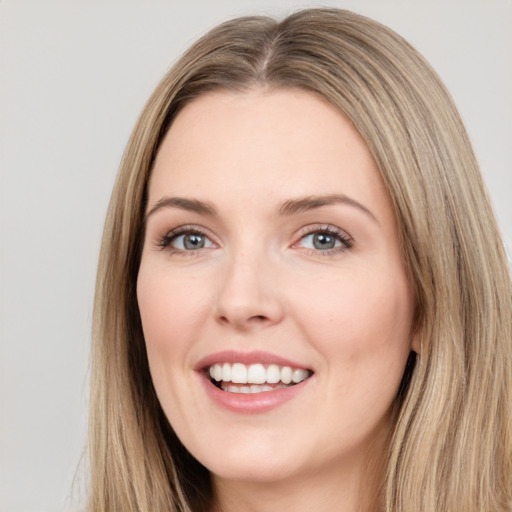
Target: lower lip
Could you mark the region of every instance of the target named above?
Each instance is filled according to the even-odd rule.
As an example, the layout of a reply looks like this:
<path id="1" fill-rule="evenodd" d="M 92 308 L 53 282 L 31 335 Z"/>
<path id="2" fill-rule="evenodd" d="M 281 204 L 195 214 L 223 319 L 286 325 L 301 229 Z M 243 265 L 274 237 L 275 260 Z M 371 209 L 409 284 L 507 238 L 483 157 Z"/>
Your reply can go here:
<path id="1" fill-rule="evenodd" d="M 213 384 L 202 374 L 201 379 L 208 395 L 216 404 L 229 411 L 244 414 L 260 414 L 274 409 L 282 405 L 295 397 L 302 392 L 309 382 L 311 377 L 299 383 L 292 386 L 259 393 L 241 393 L 227 392 L 220 389 Z"/>

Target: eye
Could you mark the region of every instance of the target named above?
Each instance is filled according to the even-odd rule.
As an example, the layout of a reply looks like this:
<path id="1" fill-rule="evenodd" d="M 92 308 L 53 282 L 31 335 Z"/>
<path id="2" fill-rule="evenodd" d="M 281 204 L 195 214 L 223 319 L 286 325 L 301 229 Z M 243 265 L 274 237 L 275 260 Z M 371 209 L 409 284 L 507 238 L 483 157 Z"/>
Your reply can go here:
<path id="1" fill-rule="evenodd" d="M 328 250 L 342 245 L 340 241 L 335 238 L 335 236 L 325 233 L 312 233 L 302 238 L 302 242 L 305 247 L 312 248 L 319 250 Z"/>
<path id="2" fill-rule="evenodd" d="M 309 228 L 309 232 L 301 236 L 300 240 L 294 244 L 294 247 L 298 247 L 317 252 L 323 252 L 329 254 L 340 251 L 346 250 L 352 246 L 351 239 L 347 234 L 340 230 L 331 226 L 324 226 L 324 227 L 313 229 Z"/>
<path id="3" fill-rule="evenodd" d="M 177 249 L 182 250 L 194 250 L 212 246 L 211 242 L 205 235 L 196 233 L 190 233 L 177 236 L 171 241 L 170 245 Z"/>
<path id="4" fill-rule="evenodd" d="M 163 237 L 158 246 L 162 248 L 166 248 L 169 247 L 172 251 L 179 252 L 188 252 L 215 247 L 215 244 L 210 240 L 206 234 L 194 229 L 194 230 L 186 228 L 172 231 Z"/>

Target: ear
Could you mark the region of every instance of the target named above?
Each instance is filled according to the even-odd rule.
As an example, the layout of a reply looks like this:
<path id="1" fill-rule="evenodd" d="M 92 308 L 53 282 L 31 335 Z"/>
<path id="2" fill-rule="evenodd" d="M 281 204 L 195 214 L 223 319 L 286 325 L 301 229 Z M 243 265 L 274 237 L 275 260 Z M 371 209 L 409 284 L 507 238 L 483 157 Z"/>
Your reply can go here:
<path id="1" fill-rule="evenodd" d="M 415 352 L 417 355 L 421 354 L 422 340 L 422 329 L 418 322 L 412 332 L 412 336 L 410 346 L 411 350 Z"/>

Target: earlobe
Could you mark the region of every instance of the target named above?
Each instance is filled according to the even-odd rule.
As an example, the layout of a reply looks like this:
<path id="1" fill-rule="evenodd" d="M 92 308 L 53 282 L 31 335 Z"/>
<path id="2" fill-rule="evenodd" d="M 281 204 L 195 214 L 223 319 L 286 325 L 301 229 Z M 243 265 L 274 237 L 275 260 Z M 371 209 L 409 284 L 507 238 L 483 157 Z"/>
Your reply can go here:
<path id="1" fill-rule="evenodd" d="M 410 349 L 418 355 L 420 355 L 422 351 L 423 341 L 423 331 L 424 319 L 419 305 L 417 301 L 415 301 L 415 305 L 413 310 L 411 330 L 410 333 Z"/>
<path id="2" fill-rule="evenodd" d="M 411 350 L 417 354 L 419 355 L 421 354 L 422 342 L 422 330 L 421 328 L 418 324 L 414 330 L 413 329 L 412 336 L 410 346 Z"/>
<path id="3" fill-rule="evenodd" d="M 411 350 L 415 352 L 418 355 L 422 354 L 421 353 L 421 344 L 418 337 L 414 337 L 411 344 Z"/>

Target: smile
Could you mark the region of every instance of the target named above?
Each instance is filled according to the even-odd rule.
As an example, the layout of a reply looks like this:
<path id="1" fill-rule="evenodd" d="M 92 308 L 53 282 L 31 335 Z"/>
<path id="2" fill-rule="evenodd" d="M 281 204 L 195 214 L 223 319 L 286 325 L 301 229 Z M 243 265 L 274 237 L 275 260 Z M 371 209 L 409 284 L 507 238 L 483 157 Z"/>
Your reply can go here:
<path id="1" fill-rule="evenodd" d="M 226 392 L 248 394 L 269 392 L 277 389 L 288 388 L 305 380 L 312 374 L 309 370 L 301 368 L 293 368 L 290 366 L 282 366 L 275 364 L 266 365 L 259 363 L 247 365 L 240 363 L 232 363 L 225 362 L 211 365 L 208 370 L 212 383 L 218 388 Z"/>

